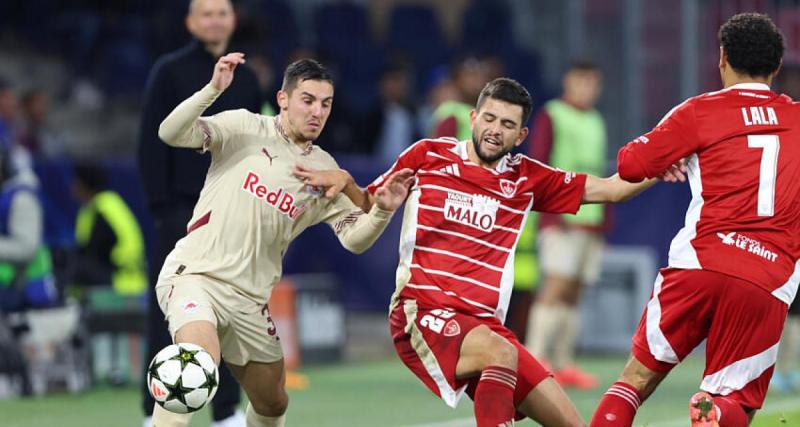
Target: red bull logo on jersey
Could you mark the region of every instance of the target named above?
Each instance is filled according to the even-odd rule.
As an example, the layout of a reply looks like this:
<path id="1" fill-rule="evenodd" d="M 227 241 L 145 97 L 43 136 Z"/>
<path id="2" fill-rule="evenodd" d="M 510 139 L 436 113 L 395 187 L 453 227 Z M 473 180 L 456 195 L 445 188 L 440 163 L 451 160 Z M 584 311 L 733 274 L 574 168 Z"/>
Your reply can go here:
<path id="1" fill-rule="evenodd" d="M 728 233 L 717 233 L 717 235 L 721 240 L 722 243 L 729 246 L 733 246 L 739 249 L 743 250 L 772 262 L 777 261 L 778 254 L 768 249 L 759 241 L 734 232 Z"/>
<path id="2" fill-rule="evenodd" d="M 497 210 L 500 204 L 498 200 L 482 195 L 471 195 L 460 193 L 448 192 L 444 207 L 444 213 L 445 219 L 465 225 L 486 232 L 491 231 L 495 224 Z"/>
<path id="3" fill-rule="evenodd" d="M 250 194 L 275 208 L 281 213 L 294 220 L 306 209 L 305 205 L 299 206 L 296 203 L 296 197 L 282 188 L 278 188 L 271 191 L 266 185 L 261 183 L 261 178 L 256 172 L 249 171 L 243 183 L 242 190 Z"/>

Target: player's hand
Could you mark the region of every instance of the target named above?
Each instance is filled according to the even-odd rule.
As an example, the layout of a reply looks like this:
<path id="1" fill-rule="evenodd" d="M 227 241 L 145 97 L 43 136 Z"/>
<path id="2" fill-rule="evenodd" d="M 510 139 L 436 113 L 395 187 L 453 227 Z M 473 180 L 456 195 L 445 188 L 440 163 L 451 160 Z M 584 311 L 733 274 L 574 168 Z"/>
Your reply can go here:
<path id="1" fill-rule="evenodd" d="M 215 65 L 211 81 L 211 85 L 219 91 L 224 91 L 229 87 L 233 79 L 234 71 L 239 64 L 245 63 L 244 54 L 240 52 L 233 52 L 225 55 L 220 58 Z"/>
<path id="2" fill-rule="evenodd" d="M 392 174 L 375 193 L 375 202 L 379 208 L 389 211 L 394 211 L 401 206 L 407 197 L 409 190 L 415 179 L 414 171 L 410 169 L 406 168 Z"/>
<path id="3" fill-rule="evenodd" d="M 681 160 L 674 164 L 669 167 L 669 168 L 657 177 L 666 182 L 685 182 L 686 178 L 687 168 L 685 159 L 681 159 Z"/>
<path id="4" fill-rule="evenodd" d="M 324 188 L 326 190 L 324 196 L 331 199 L 340 193 L 348 185 L 354 182 L 350 174 L 346 171 L 342 169 L 322 170 L 316 170 L 299 165 L 295 165 L 293 169 L 293 174 L 303 181 L 305 184 Z"/>

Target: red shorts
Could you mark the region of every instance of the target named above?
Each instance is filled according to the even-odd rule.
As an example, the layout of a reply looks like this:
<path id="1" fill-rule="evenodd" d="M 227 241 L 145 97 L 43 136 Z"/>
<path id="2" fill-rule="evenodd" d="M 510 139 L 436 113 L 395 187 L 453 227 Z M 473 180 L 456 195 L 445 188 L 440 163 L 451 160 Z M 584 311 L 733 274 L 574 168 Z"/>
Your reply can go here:
<path id="1" fill-rule="evenodd" d="M 485 325 L 515 345 L 518 351 L 518 375 L 514 398 L 515 405 L 519 405 L 533 388 L 550 374 L 527 350 L 507 328 L 495 317 L 482 318 L 442 309 L 433 309 L 418 307 L 415 300 L 405 300 L 399 302 L 390 315 L 390 330 L 398 356 L 404 363 L 431 391 L 439 396 L 451 407 L 455 407 L 465 391 L 472 399 L 481 375 L 463 379 L 456 379 L 456 368 L 463 339 L 470 330 L 481 325 Z"/>
<path id="2" fill-rule="evenodd" d="M 777 357 L 778 345 L 788 308 L 783 302 L 751 283 L 725 274 L 702 270 L 663 269 L 656 280 L 652 297 L 646 308 L 633 339 L 632 354 L 643 364 L 654 371 L 668 372 L 707 337 L 706 365 L 700 389 L 716 395 L 726 395 L 746 408 L 757 409 L 762 406 Z"/>

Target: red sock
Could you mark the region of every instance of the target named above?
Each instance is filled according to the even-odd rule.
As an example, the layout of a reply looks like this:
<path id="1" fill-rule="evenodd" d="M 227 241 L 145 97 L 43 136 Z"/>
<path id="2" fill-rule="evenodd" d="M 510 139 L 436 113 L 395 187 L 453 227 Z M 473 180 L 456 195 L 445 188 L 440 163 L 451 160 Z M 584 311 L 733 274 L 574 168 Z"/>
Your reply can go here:
<path id="1" fill-rule="evenodd" d="M 748 426 L 748 416 L 740 404 L 733 400 L 722 396 L 713 396 L 714 404 L 718 407 L 719 427 L 744 427 Z"/>
<path id="2" fill-rule="evenodd" d="M 627 383 L 621 382 L 616 382 L 605 393 L 598 406 L 590 423 L 590 427 L 628 427 L 632 426 L 636 412 L 641 403 L 641 398 L 637 389 Z"/>
<path id="3" fill-rule="evenodd" d="M 477 427 L 500 427 L 513 425 L 515 413 L 514 396 L 517 374 L 514 370 L 497 366 L 489 366 L 483 370 L 475 392 L 474 403 L 474 410 L 477 423 Z"/>

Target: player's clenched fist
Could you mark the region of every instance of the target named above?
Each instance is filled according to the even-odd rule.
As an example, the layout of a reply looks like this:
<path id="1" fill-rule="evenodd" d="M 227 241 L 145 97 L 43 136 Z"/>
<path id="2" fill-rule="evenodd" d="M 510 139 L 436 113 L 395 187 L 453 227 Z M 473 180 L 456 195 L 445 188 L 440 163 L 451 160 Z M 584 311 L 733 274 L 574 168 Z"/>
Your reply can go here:
<path id="1" fill-rule="evenodd" d="M 235 68 L 240 64 L 245 63 L 244 54 L 240 52 L 232 52 L 221 57 L 215 65 L 211 81 L 211 85 L 218 90 L 223 91 L 229 87 L 232 81 Z"/>

